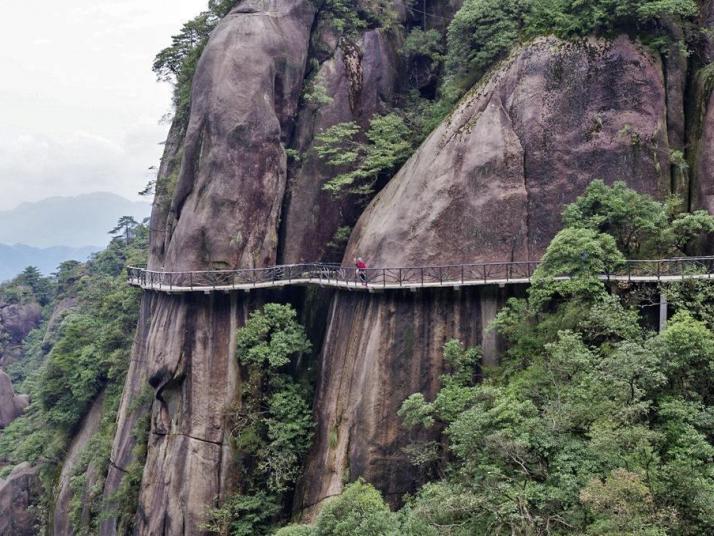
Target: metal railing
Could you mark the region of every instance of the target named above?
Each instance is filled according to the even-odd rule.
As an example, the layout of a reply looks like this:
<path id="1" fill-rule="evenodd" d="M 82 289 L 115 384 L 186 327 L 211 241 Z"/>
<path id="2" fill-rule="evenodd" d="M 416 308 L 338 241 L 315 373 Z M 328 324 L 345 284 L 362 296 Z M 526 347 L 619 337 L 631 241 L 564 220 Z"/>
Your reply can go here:
<path id="1" fill-rule="evenodd" d="M 233 290 L 311 284 L 344 288 L 387 288 L 392 289 L 443 286 L 467 286 L 497 284 L 520 284 L 529 283 L 540 261 L 523 261 L 414 267 L 370 268 L 360 271 L 352 267 L 326 263 L 313 263 L 275 266 L 265 268 L 249 269 L 174 272 L 170 271 L 153 271 L 138 267 L 128 267 L 129 284 L 145 289 L 172 292 L 226 290 Z M 651 282 L 714 277 L 714 257 L 683 257 L 669 259 L 628 261 L 612 271 L 601 274 L 600 279 L 612 281 Z M 573 273 L 563 273 L 556 277 L 568 278 L 573 277 Z"/>

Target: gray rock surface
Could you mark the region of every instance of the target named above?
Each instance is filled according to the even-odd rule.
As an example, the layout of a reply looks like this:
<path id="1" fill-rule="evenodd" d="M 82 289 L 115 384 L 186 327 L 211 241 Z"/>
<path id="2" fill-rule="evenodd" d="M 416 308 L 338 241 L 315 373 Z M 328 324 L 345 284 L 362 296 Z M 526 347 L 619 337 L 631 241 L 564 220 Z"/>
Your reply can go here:
<path id="1" fill-rule="evenodd" d="M 386 112 L 399 82 L 398 77 L 399 59 L 397 38 L 381 30 L 366 31 L 357 42 L 348 46 L 337 47 L 328 29 L 319 28 L 315 34 L 327 42 L 323 46 L 332 50 L 332 55 L 322 63 L 313 84 L 321 86 L 332 102 L 321 104 L 305 104 L 300 111 L 296 128 L 294 147 L 302 157 L 289 168 L 289 181 L 282 225 L 280 262 L 287 264 L 322 260 L 339 262 L 338 252 L 328 247 L 340 225 L 353 225 L 362 208 L 356 200 L 350 197 L 337 199 L 330 193 L 322 190 L 323 184 L 335 174 L 334 170 L 321 162 L 314 151 L 315 135 L 338 123 L 353 121 L 366 129 L 373 115 Z"/>
<path id="2" fill-rule="evenodd" d="M 0 429 L 4 428 L 22 414 L 29 404 L 29 398 L 25 395 L 16 395 L 10 377 L 4 371 L 0 370 Z"/>
<path id="3" fill-rule="evenodd" d="M 358 252 L 368 258 L 372 266 L 405 266 L 427 264 L 538 259 L 561 225 L 561 209 L 581 194 L 593 179 L 623 180 L 636 190 L 662 198 L 670 192 L 670 173 L 665 94 L 661 62 L 624 37 L 613 42 L 593 41 L 581 45 L 564 43 L 554 39 L 540 39 L 513 56 L 485 82 L 473 89 L 363 213 L 350 241 L 345 260 Z"/>
<path id="4" fill-rule="evenodd" d="M 76 472 L 78 463 L 81 455 L 91 439 L 98 430 L 101 423 L 104 398 L 103 392 L 92 404 L 88 413 L 80 424 L 78 433 L 73 437 L 62 465 L 57 486 L 57 490 L 52 517 L 52 534 L 59 535 L 72 535 L 78 527 L 73 527 L 70 518 L 70 502 L 74 494 L 70 486 L 72 477 Z M 91 487 L 94 483 L 90 477 L 84 487 Z"/>
<path id="5" fill-rule="evenodd" d="M 16 466 L 6 480 L 0 480 L 0 530 L 0 534 L 4 536 L 37 536 L 40 519 L 30 507 L 35 504 L 39 498 L 41 491 L 39 476 L 39 469 L 31 467 L 27 462 Z"/>
<path id="6" fill-rule="evenodd" d="M 149 263 L 151 267 L 179 270 L 273 265 L 277 257 L 278 225 L 287 178 L 285 146 L 292 133 L 304 76 L 314 9 L 308 0 L 276 0 L 263 3 L 244 0 L 216 28 L 201 58 L 194 79 L 190 120 L 183 142 L 179 131 L 173 130 L 162 166 L 162 178 L 178 169 L 176 159 L 181 159 L 177 187 L 169 206 L 155 206 L 152 221 L 152 249 Z M 239 378 L 232 337 L 247 313 L 247 305 L 233 296 L 171 296 L 144 295 L 140 323 L 120 410 L 105 498 L 117 490 L 134 456 L 134 429 L 143 417 L 150 416 L 151 428 L 135 526 L 136 534 L 200 535 L 207 508 L 219 504 L 226 491 L 234 489 L 233 457 L 225 437 L 225 410 L 236 401 Z M 116 518 L 104 521 L 100 534 L 109 535 L 123 531 Z"/>
<path id="7" fill-rule="evenodd" d="M 669 192 L 670 180 L 667 110 L 661 61 L 623 37 L 611 43 L 593 41 L 578 45 L 543 38 L 515 53 L 483 83 L 473 89 L 366 209 L 353 232 L 344 261 L 346 265 L 359 253 L 374 267 L 538 259 L 559 228 L 562 208 L 581 194 L 592 179 L 623 180 L 636 189 L 662 198 Z M 484 343 L 488 321 L 506 296 L 485 295 L 485 291 L 465 290 L 358 296 L 340 292 L 334 300 L 323 352 L 317 399 L 318 439 L 311 454 L 296 505 L 308 519 L 324 499 L 340 492 L 345 482 L 362 476 L 376 485 L 394 502 L 414 487 L 414 473 L 401 449 L 406 434 L 395 412 L 411 392 L 434 393 L 442 370 L 442 344 L 453 337 L 471 345 Z"/>
<path id="8" fill-rule="evenodd" d="M 0 303 L 0 341 L 5 337 L 5 341 L 0 348 L 0 367 L 6 367 L 22 357 L 22 342 L 29 332 L 39 326 L 42 319 L 42 308 L 39 303 L 32 301 L 24 304 L 8 303 Z"/>
<path id="9" fill-rule="evenodd" d="M 152 257 L 151 265 L 179 270 L 192 270 L 210 267 L 257 267 L 273 264 L 276 259 L 279 217 L 287 179 L 287 161 L 284 147 L 291 134 L 304 78 L 310 33 L 315 10 L 308 0 L 272 0 L 265 2 L 243 0 L 215 29 L 199 62 L 193 82 L 191 113 L 182 148 L 183 159 L 167 222 L 163 258 Z"/>

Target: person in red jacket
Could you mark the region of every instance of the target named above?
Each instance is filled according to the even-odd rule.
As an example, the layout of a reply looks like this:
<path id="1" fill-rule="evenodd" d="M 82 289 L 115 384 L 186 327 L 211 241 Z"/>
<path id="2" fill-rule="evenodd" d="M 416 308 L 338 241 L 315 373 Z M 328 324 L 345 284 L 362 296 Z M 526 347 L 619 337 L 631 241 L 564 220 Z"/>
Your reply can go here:
<path id="1" fill-rule="evenodd" d="M 366 287 L 368 279 L 366 273 L 367 265 L 361 256 L 354 259 L 356 269 L 356 273 L 359 278 Z"/>

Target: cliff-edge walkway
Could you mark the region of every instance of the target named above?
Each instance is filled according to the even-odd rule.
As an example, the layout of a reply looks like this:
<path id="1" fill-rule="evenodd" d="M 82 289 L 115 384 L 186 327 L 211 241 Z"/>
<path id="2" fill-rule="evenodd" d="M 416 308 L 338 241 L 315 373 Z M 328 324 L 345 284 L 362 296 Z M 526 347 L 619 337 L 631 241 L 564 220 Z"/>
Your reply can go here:
<path id="1" fill-rule="evenodd" d="M 174 272 L 168 271 L 155 271 L 137 267 L 128 268 L 128 284 L 147 290 L 171 293 L 234 291 L 249 291 L 253 289 L 312 285 L 359 291 L 372 291 L 429 288 L 529 284 L 538 265 L 538 261 L 528 262 L 507 262 L 395 268 L 369 268 L 365 270 L 366 283 L 362 281 L 355 268 L 335 264 L 315 263 L 273 266 L 268 268 Z M 652 260 L 629 260 L 611 273 L 605 273 L 598 276 L 605 281 L 636 283 L 661 283 L 695 279 L 714 279 L 714 256 L 704 257 L 688 257 Z M 556 279 L 570 279 L 571 275 L 563 274 Z"/>

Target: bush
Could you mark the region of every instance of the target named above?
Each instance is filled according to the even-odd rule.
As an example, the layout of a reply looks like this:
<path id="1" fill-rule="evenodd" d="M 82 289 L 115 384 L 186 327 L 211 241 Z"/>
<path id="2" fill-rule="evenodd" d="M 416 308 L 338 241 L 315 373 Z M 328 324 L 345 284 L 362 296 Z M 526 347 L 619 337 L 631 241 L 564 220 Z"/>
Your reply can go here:
<path id="1" fill-rule="evenodd" d="M 394 112 L 386 115 L 373 118 L 367 131 L 363 133 L 358 125 L 353 122 L 341 123 L 327 129 L 316 136 L 315 150 L 319 158 L 339 172 L 336 176 L 326 182 L 322 188 L 339 197 L 347 193 L 366 196 L 372 194 L 376 183 L 381 179 L 388 179 L 405 162 L 412 152 L 415 140 L 403 118 Z"/>
<path id="2" fill-rule="evenodd" d="M 214 534 L 249 535 L 268 534 L 283 509 L 284 503 L 299 476 L 303 458 L 310 447 L 314 425 L 310 403 L 311 387 L 298 382 L 295 370 L 299 357 L 312 348 L 292 306 L 270 303 L 252 313 L 245 325 L 237 334 L 237 358 L 242 367 L 244 381 L 240 402 L 230 416 L 232 433 L 240 467 L 241 479 L 238 491 L 227 498 L 221 506 L 208 511 L 205 528 Z"/>
<path id="3" fill-rule="evenodd" d="M 360 480 L 345 487 L 341 495 L 331 500 L 324 506 L 317 519 L 314 534 L 318 536 L 377 536 L 396 535 L 400 534 L 397 516 L 391 512 L 378 491 L 372 486 Z"/>

